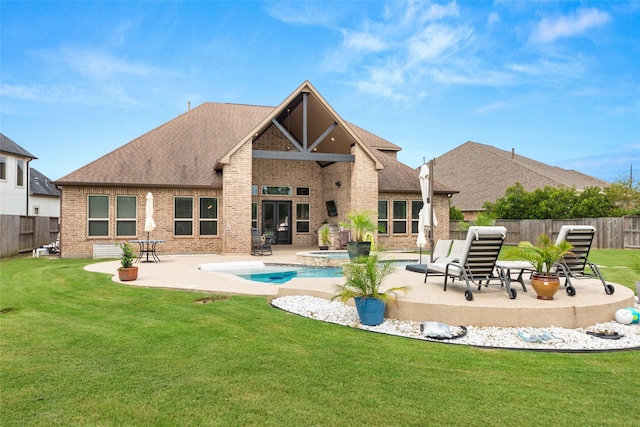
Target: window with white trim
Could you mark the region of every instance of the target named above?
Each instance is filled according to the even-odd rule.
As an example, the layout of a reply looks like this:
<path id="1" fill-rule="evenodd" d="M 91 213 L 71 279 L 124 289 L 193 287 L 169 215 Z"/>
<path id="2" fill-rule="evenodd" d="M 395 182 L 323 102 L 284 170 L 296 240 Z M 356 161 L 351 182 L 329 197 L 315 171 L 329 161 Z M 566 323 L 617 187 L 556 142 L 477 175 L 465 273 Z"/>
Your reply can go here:
<path id="1" fill-rule="evenodd" d="M 218 235 L 218 199 L 211 197 L 200 197 L 200 235 L 207 236 L 214 236 Z"/>
<path id="2" fill-rule="evenodd" d="M 0 180 L 5 181 L 6 179 L 6 173 L 7 169 L 6 166 L 7 160 L 6 156 L 0 156 Z"/>
<path id="3" fill-rule="evenodd" d="M 88 237 L 103 237 L 109 235 L 109 195 L 88 195 Z"/>
<path id="4" fill-rule="evenodd" d="M 137 196 L 121 195 L 116 197 L 116 236 L 123 236 L 132 237 L 137 235 L 136 231 L 137 217 Z"/>
<path id="5" fill-rule="evenodd" d="M 310 203 L 296 203 L 296 233 L 310 233 L 310 224 L 309 220 L 310 216 Z"/>
<path id="6" fill-rule="evenodd" d="M 407 234 L 407 200 L 393 200 L 393 234 Z"/>
<path id="7" fill-rule="evenodd" d="M 379 230 L 378 230 L 380 234 L 389 234 L 388 221 L 388 200 L 378 200 L 378 224 Z"/>
<path id="8" fill-rule="evenodd" d="M 186 197 L 180 196 L 174 198 L 174 235 L 179 236 L 189 236 L 193 235 L 193 197 Z"/>
<path id="9" fill-rule="evenodd" d="M 16 186 L 19 187 L 23 187 L 24 185 L 24 161 L 20 159 L 16 159 Z"/>
<path id="10" fill-rule="evenodd" d="M 411 234 L 415 234 L 419 233 L 419 213 L 422 208 L 423 203 L 422 200 L 411 200 Z"/>

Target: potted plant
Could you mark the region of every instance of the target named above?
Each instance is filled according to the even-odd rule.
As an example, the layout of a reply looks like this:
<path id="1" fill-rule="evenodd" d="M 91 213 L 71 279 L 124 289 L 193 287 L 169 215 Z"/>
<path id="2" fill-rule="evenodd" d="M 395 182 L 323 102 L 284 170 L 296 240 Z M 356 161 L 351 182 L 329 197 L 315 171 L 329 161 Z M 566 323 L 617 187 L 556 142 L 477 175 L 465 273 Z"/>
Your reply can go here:
<path id="1" fill-rule="evenodd" d="M 318 232 L 319 238 L 319 249 L 322 250 L 328 250 L 331 242 L 330 239 L 330 229 L 329 225 L 325 223 L 321 227 Z"/>
<path id="2" fill-rule="evenodd" d="M 407 286 L 393 287 L 381 292 L 380 287 L 385 279 L 395 271 L 395 267 L 388 261 L 380 260 L 378 254 L 374 253 L 369 256 L 358 258 L 357 262 L 353 262 L 343 265 L 343 273 L 346 280 L 343 284 L 335 285 L 336 294 L 333 298 L 345 302 L 353 297 L 361 324 L 372 326 L 381 324 L 384 320 L 384 314 L 387 302 L 392 301 L 397 305 L 397 292 L 404 292 L 408 290 Z"/>
<path id="3" fill-rule="evenodd" d="M 371 250 L 371 244 L 373 241 L 373 233 L 378 231 L 378 225 L 374 219 L 377 213 L 370 211 L 352 211 L 347 216 L 347 221 L 339 223 L 343 227 L 352 229 L 354 232 L 352 235 L 353 239 L 347 243 L 347 248 L 349 256 L 352 262 L 363 256 L 368 256 Z"/>
<path id="4" fill-rule="evenodd" d="M 133 263 L 135 256 L 133 249 L 130 243 L 127 242 L 119 244 L 119 245 L 122 250 L 121 261 L 121 266 L 118 270 L 119 278 L 122 281 L 129 281 L 137 279 L 138 273 L 138 267 L 133 265 Z"/>
<path id="5" fill-rule="evenodd" d="M 571 251 L 572 245 L 566 241 L 554 242 L 547 234 L 541 234 L 538 238 L 535 245 L 527 241 L 520 242 L 518 246 L 519 250 L 513 254 L 522 258 L 528 261 L 533 267 L 535 271 L 532 275 L 531 280 L 531 284 L 537 294 L 537 299 L 548 300 L 552 300 L 560 285 L 560 281 L 557 273 L 555 272 L 554 265 L 564 257 L 574 255 Z"/>

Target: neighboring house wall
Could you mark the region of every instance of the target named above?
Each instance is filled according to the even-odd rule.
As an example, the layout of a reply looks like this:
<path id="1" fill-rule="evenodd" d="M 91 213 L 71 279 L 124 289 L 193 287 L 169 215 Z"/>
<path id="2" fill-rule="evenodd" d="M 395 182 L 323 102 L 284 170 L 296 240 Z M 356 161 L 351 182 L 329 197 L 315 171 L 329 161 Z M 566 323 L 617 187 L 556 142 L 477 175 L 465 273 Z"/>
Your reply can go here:
<path id="1" fill-rule="evenodd" d="M 29 158 L 18 156 L 8 153 L 2 152 L 0 155 L 5 158 L 5 179 L 0 179 L 0 212 L 4 215 L 30 215 L 27 209 L 28 199 L 28 185 L 29 179 L 27 171 L 29 170 L 28 164 Z M 18 162 L 22 162 L 21 174 L 22 176 L 22 185 L 18 185 Z"/>
<path id="2" fill-rule="evenodd" d="M 47 196 L 37 195 L 31 195 L 30 198 L 29 208 L 30 210 L 30 215 L 39 216 L 60 217 L 60 197 Z"/>

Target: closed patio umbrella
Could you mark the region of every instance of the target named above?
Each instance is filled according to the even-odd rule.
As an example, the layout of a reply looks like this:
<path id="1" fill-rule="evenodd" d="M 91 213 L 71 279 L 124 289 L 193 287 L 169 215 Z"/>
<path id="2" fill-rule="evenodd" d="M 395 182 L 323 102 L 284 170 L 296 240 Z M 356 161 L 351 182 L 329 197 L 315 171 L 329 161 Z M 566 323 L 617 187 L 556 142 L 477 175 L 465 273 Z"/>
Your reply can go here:
<path id="1" fill-rule="evenodd" d="M 421 250 L 427 243 L 427 239 L 425 235 L 425 226 L 430 228 L 429 238 L 430 237 L 431 252 L 433 252 L 433 235 L 432 231 L 434 226 L 437 226 L 437 220 L 433 211 L 431 202 L 432 196 L 431 179 L 431 175 L 429 167 L 427 164 L 423 164 L 420 170 L 419 178 L 423 202 L 423 206 L 419 213 L 419 216 L 417 245 Z M 420 253 L 420 264 L 421 262 L 421 251 Z"/>
<path id="2" fill-rule="evenodd" d="M 148 192 L 146 198 L 145 226 L 144 229 L 147 233 L 147 255 L 146 262 L 150 262 L 149 261 L 148 257 L 149 251 L 148 247 L 150 238 L 150 232 L 154 230 L 156 225 L 154 219 L 153 220 L 154 209 L 153 196 L 151 192 Z"/>

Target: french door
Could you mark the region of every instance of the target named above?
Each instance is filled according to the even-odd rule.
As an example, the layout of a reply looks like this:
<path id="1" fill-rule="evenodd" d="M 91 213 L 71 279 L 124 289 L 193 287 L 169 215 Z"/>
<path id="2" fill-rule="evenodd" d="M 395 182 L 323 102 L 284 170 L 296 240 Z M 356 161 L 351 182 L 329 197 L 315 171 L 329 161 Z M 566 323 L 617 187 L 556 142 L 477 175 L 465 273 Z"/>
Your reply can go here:
<path id="1" fill-rule="evenodd" d="M 292 205 L 291 201 L 262 201 L 262 233 L 266 236 L 272 238 L 273 244 L 292 244 L 291 229 L 291 213 Z"/>

